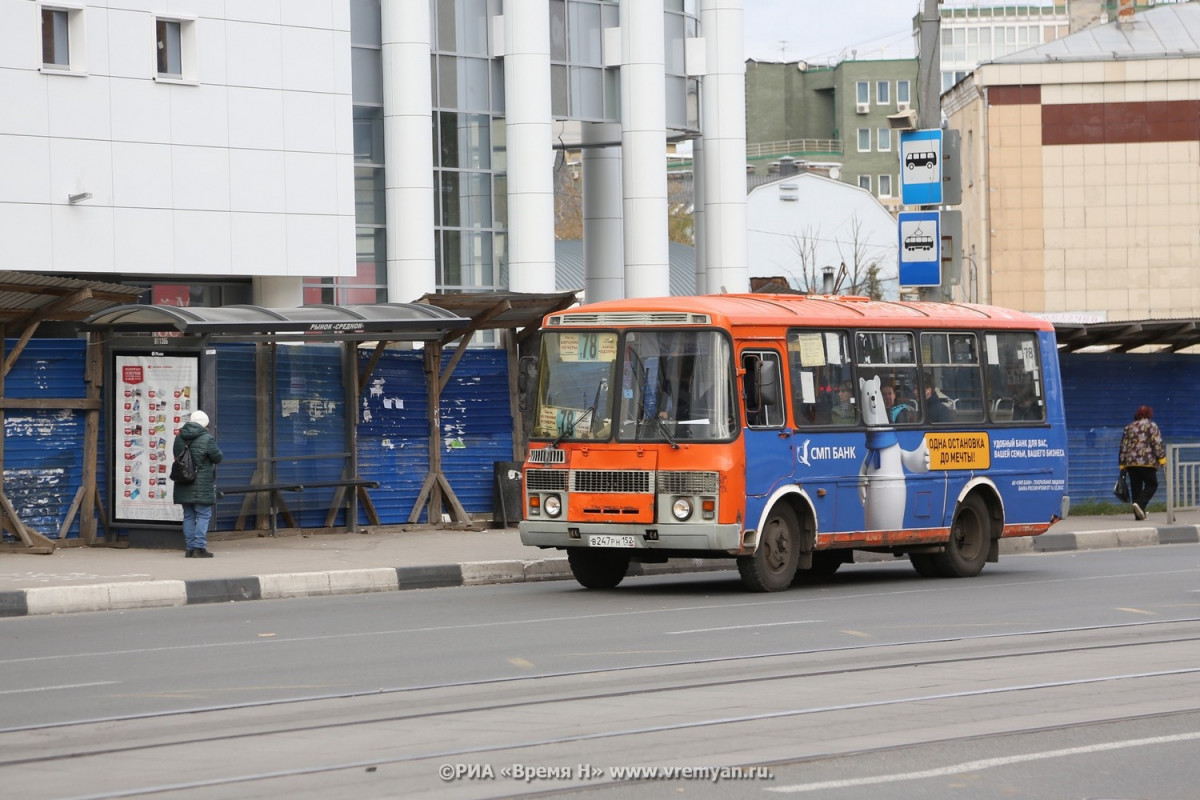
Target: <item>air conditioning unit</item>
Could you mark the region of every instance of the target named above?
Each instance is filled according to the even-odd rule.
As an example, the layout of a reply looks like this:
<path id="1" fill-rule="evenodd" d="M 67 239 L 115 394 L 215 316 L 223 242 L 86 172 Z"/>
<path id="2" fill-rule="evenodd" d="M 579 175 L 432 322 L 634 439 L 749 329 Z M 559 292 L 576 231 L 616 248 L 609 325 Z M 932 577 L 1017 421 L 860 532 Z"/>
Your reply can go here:
<path id="1" fill-rule="evenodd" d="M 910 110 L 910 103 L 904 102 L 897 102 L 897 112 L 904 112 Z"/>
<path id="2" fill-rule="evenodd" d="M 860 115 L 869 113 L 869 103 L 858 103 L 856 106 L 856 112 Z"/>

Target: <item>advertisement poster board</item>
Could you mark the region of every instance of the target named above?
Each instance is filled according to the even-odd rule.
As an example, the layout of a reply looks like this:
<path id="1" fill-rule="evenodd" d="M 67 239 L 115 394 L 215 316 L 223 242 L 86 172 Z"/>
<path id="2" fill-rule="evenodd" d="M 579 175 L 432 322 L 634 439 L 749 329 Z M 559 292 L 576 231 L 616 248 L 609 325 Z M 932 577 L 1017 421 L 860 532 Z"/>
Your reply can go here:
<path id="1" fill-rule="evenodd" d="M 182 508 L 172 503 L 172 487 L 168 476 L 173 458 L 173 440 L 191 412 L 198 407 L 199 356 L 167 356 L 144 354 L 116 354 L 114 363 L 113 436 L 113 515 L 115 520 L 132 521 L 173 522 L 182 521 Z"/>

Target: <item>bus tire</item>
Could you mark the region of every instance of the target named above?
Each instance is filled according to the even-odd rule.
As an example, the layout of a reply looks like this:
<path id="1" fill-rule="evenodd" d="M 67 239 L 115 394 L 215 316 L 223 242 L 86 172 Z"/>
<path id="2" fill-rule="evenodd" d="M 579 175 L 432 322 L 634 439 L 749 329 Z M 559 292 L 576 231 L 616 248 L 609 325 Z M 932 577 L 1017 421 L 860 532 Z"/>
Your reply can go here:
<path id="1" fill-rule="evenodd" d="M 987 507 L 978 494 L 971 494 L 961 503 L 955 513 L 945 551 L 934 556 L 940 572 L 945 577 L 974 577 L 981 572 L 987 559 L 990 543 L 990 527 Z"/>
<path id="2" fill-rule="evenodd" d="M 577 548 L 572 548 L 567 551 L 569 565 L 575 579 L 584 587 L 590 589 L 610 589 L 619 585 L 627 573 L 632 555 L 631 551 Z"/>
<path id="3" fill-rule="evenodd" d="M 915 570 L 920 576 L 928 578 L 942 577 L 942 573 L 937 554 L 921 553 L 913 553 L 909 555 L 910 561 Z"/>
<path id="4" fill-rule="evenodd" d="M 807 582 L 818 582 L 831 579 L 846 559 L 841 551 L 822 550 L 811 553 L 811 567 L 804 569 L 797 569 L 793 585 Z"/>
<path id="5" fill-rule="evenodd" d="M 752 591 L 767 592 L 780 591 L 788 588 L 795 577 L 799 554 L 799 526 L 795 513 L 786 502 L 778 502 L 772 509 L 766 519 L 756 551 L 752 555 L 737 557 L 737 565 L 743 584 Z"/>

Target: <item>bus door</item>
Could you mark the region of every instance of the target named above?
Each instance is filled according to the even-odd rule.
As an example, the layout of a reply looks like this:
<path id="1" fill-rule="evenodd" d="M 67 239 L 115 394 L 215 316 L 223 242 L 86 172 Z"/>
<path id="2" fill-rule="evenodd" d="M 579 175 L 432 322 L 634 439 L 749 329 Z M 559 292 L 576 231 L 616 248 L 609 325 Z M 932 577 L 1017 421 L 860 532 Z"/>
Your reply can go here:
<path id="1" fill-rule="evenodd" d="M 744 437 L 747 505 L 747 525 L 756 525 L 766 500 L 779 486 L 792 481 L 794 458 L 792 429 L 786 427 L 786 411 L 781 358 L 778 352 L 770 350 L 746 350 L 741 353 L 743 407 L 745 411 Z"/>

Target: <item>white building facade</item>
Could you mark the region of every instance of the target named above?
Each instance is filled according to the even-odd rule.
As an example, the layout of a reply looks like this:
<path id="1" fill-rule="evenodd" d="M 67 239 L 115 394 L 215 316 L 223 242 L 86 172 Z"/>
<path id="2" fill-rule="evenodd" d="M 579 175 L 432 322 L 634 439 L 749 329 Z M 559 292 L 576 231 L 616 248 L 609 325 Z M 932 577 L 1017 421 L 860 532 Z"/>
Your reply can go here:
<path id="1" fill-rule="evenodd" d="M 588 299 L 668 294 L 666 152 L 669 141 L 693 140 L 698 154 L 698 290 L 746 290 L 744 67 L 742 53 L 742 0 L 324 0 L 218 3 L 207 0 L 0 0 L 0 224 L 0 268 L 62 274 L 93 273 L 148 287 L 148 301 L 217 305 L 246 302 L 279 307 L 312 303 L 406 302 L 432 291 L 554 291 L 554 159 L 559 152 L 581 148 Z"/>
<path id="2" fill-rule="evenodd" d="M 298 305 L 303 276 L 352 274 L 354 267 L 354 212 L 349 15 L 344 3 L 70 2 L 0 0 L 0 197 L 0 269 L 98 275 L 173 286 L 152 299 L 179 298 L 181 284 L 202 287 L 192 301 L 215 304 L 254 300 L 270 305 Z"/>

